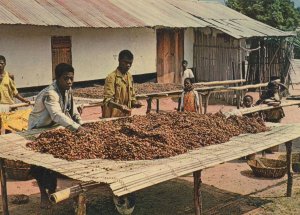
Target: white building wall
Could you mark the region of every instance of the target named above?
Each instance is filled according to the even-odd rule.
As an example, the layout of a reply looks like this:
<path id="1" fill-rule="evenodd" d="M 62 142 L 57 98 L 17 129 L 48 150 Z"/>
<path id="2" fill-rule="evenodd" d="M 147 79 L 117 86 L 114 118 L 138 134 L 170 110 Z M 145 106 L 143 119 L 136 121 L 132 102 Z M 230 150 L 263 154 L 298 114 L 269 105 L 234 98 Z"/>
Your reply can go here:
<path id="1" fill-rule="evenodd" d="M 85 81 L 90 80 L 103 79 L 118 66 L 118 53 L 123 49 L 128 49 L 132 51 L 135 57 L 131 71 L 133 75 L 140 74 L 152 73 L 156 72 L 156 35 L 155 30 L 143 28 L 127 29 L 98 29 L 76 28 L 40 27 L 28 26 L 1 26 L 0 31 L 1 35 L 6 35 L 0 37 L 0 55 L 4 55 L 7 60 L 6 70 L 14 74 L 16 82 L 18 87 L 28 87 L 46 85 L 52 83 L 51 36 L 71 36 L 72 46 L 72 63 L 75 69 L 75 81 Z"/>
<path id="2" fill-rule="evenodd" d="M 25 87 L 45 85 L 49 84 L 51 81 L 52 72 L 51 53 L 51 39 L 48 34 L 42 31 L 33 30 L 32 27 L 25 28 L 20 26 L 0 26 L 0 33 L 1 34 L 0 41 L 0 55 L 4 55 L 6 59 L 6 70 L 15 75 L 15 80 L 17 84 L 17 87 Z"/>
<path id="3" fill-rule="evenodd" d="M 131 50 L 134 55 L 134 61 L 130 72 L 134 75 L 156 72 L 156 34 L 154 29 L 128 29 L 124 30 L 120 29 L 102 29 L 104 30 L 92 31 L 88 34 L 82 31 L 72 37 L 73 65 L 79 73 L 77 76 L 78 80 L 87 80 L 87 73 L 90 79 L 103 79 L 111 72 L 115 70 L 118 64 L 118 55 L 121 50 L 126 49 Z"/>
<path id="4" fill-rule="evenodd" d="M 184 37 L 184 59 L 188 61 L 188 67 L 193 67 L 193 54 L 194 36 L 194 32 L 193 28 L 188 28 L 185 30 Z"/>

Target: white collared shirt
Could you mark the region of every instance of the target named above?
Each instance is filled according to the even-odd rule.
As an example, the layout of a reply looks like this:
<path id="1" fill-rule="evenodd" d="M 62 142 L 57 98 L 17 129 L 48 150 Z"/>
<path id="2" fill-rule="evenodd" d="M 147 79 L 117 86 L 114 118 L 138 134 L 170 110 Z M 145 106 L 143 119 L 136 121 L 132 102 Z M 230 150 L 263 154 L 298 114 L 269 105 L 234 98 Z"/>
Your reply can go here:
<path id="1" fill-rule="evenodd" d="M 187 69 L 183 72 L 182 77 L 182 86 L 184 86 L 184 81 L 186 78 L 190 78 L 193 79 L 194 77 L 194 75 L 191 69 Z"/>
<path id="2" fill-rule="evenodd" d="M 82 123 L 80 115 L 77 110 L 77 108 L 73 100 L 72 95 L 72 89 L 65 91 L 65 101 L 63 101 L 63 98 L 57 86 L 56 81 L 55 81 L 50 85 L 41 91 L 36 98 L 34 107 L 29 117 L 28 125 L 28 129 L 38 128 L 51 126 L 57 124 L 67 128 L 71 130 L 77 130 Z"/>

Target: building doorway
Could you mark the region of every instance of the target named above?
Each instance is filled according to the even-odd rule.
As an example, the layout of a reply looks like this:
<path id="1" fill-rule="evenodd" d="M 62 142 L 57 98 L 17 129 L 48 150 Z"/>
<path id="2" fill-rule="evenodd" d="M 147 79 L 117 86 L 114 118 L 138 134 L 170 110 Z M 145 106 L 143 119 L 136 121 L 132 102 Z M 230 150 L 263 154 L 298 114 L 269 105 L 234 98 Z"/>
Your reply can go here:
<path id="1" fill-rule="evenodd" d="M 71 37 L 69 36 L 53 36 L 52 38 L 51 36 L 51 40 L 52 60 L 52 78 L 54 81 L 55 77 L 55 67 L 60 63 L 65 63 L 72 64 L 71 39 Z"/>
<path id="2" fill-rule="evenodd" d="M 181 64 L 184 57 L 184 29 L 158 29 L 157 32 L 157 83 L 180 83 Z"/>

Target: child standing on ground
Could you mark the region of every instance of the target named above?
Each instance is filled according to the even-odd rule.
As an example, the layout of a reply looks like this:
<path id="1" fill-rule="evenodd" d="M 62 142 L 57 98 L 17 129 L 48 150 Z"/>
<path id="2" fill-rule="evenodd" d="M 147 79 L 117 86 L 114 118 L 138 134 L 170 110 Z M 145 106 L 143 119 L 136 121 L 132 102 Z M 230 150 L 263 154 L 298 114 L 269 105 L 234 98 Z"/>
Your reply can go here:
<path id="1" fill-rule="evenodd" d="M 253 97 L 250 95 L 245 95 L 243 98 L 243 107 L 246 108 L 254 107 L 253 102 Z"/>
<path id="2" fill-rule="evenodd" d="M 193 89 L 193 87 L 192 82 L 190 78 L 186 78 L 184 81 L 184 90 L 181 96 L 180 111 L 191 112 L 195 112 L 199 113 L 200 108 L 200 104 L 199 99 L 198 92 Z"/>
<path id="3" fill-rule="evenodd" d="M 186 78 L 190 78 L 191 82 L 194 83 L 195 79 L 194 75 L 191 69 L 186 67 L 188 66 L 188 61 L 184 60 L 182 62 L 182 70 L 183 68 L 181 75 L 181 84 L 183 88 L 184 86 L 184 81 Z M 178 102 L 178 106 L 177 110 L 180 111 L 181 97 L 179 97 Z"/>
<path id="4" fill-rule="evenodd" d="M 253 101 L 254 101 L 253 97 L 250 95 L 245 95 L 243 98 L 243 108 L 249 108 L 254 107 Z M 256 153 L 254 153 L 249 155 L 245 157 L 242 158 L 248 160 L 255 159 Z M 247 116 L 251 117 L 255 117 L 260 115 L 257 113 L 249 113 L 251 114 L 247 114 Z"/>

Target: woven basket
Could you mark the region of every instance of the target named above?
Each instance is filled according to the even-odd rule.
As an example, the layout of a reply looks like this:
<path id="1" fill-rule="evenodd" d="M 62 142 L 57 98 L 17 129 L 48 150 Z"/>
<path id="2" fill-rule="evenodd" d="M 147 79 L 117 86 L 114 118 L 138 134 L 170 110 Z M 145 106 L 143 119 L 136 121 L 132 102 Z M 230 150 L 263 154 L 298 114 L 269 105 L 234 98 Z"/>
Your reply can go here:
<path id="1" fill-rule="evenodd" d="M 300 172 L 300 153 L 292 153 L 292 170 L 295 172 Z M 286 155 L 281 155 L 277 158 L 280 160 L 286 161 Z"/>
<path id="2" fill-rule="evenodd" d="M 286 162 L 282 160 L 269 159 L 265 158 L 260 158 L 261 162 L 266 166 L 266 168 L 262 167 L 256 160 L 250 160 L 247 162 L 249 166 L 250 166 L 252 170 L 254 175 L 258 177 L 273 178 L 279 178 L 283 177 L 286 173 L 287 171 Z"/>
<path id="3" fill-rule="evenodd" d="M 32 179 L 32 177 L 30 174 L 30 165 L 22 162 L 20 161 L 5 160 L 4 163 L 6 170 L 7 177 L 10 179 L 24 181 Z"/>

